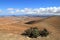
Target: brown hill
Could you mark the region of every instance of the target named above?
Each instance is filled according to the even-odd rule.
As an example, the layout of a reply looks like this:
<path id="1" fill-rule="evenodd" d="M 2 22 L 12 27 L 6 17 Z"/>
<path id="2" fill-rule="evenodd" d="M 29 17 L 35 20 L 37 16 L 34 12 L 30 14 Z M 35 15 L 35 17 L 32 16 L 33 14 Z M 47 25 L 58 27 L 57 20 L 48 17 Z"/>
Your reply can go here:
<path id="1" fill-rule="evenodd" d="M 22 32 L 28 28 L 32 26 L 28 25 L 26 25 L 23 23 L 33 20 L 39 20 L 43 18 L 37 17 L 27 17 L 23 16 L 25 17 L 4 17 L 2 18 L 1 16 L 0 21 L 0 30 L 3 31 L 15 33 L 19 33 Z"/>
<path id="2" fill-rule="evenodd" d="M 60 27 L 60 16 L 55 16 L 57 17 L 52 17 L 46 20 L 43 20 L 46 22 L 58 27 L 59 25 Z"/>
<path id="3" fill-rule="evenodd" d="M 45 19 L 44 18 L 40 18 L 40 17 L 4 17 L 4 18 L 0 18 L 0 31 L 4 33 L 14 33 L 15 34 L 16 33 L 17 35 L 20 35 L 22 32 L 24 32 L 24 30 L 28 29 L 28 28 L 30 28 L 30 27 L 38 27 L 41 30 L 45 28 L 49 31 L 50 34 L 49 35 L 48 37 L 39 37 L 37 39 L 31 39 L 31 40 L 60 40 L 60 17 L 59 16 L 51 17 Z M 32 22 L 33 24 L 31 24 L 29 25 L 29 24 L 25 24 L 26 22 L 31 22 L 31 21 L 34 21 L 34 22 Z M 30 39 L 28 39 L 26 37 L 22 37 L 25 38 L 24 40 L 26 40 L 27 39 L 27 40 L 30 40 Z M 20 40 L 23 40 L 21 37 L 21 35 L 20 38 L 19 38 L 19 36 L 17 36 Z M 2 36 L 2 35 L 1 36 Z M 3 37 L 2 38 L 3 38 Z"/>
<path id="4" fill-rule="evenodd" d="M 38 20 L 34 22 L 30 21 L 31 22 L 33 23 L 29 25 L 35 26 L 39 28 L 41 30 L 45 28 L 51 33 L 49 37 L 51 40 L 57 40 L 57 39 L 60 40 L 60 16 L 55 16 L 47 18 L 39 20 Z M 53 38 L 54 38 L 55 39 L 53 39 Z M 49 39 L 48 38 L 48 40 L 49 40 Z"/>
<path id="5" fill-rule="evenodd" d="M 60 16 L 54 16 L 56 17 L 52 17 L 43 21 L 43 22 L 47 22 L 46 23 L 51 25 L 55 27 L 56 29 L 60 30 Z"/>

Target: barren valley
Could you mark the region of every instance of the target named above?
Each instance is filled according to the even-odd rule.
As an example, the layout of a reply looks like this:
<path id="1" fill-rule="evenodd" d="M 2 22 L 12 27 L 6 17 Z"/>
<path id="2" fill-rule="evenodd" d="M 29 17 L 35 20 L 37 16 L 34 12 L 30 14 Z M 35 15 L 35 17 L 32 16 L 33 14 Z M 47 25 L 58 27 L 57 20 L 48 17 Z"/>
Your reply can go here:
<path id="1" fill-rule="evenodd" d="M 33 17 L 23 16 L 17 17 L 13 16 L 11 17 L 0 17 L 0 40 L 60 40 L 60 16 L 55 16 L 47 18 L 39 17 Z M 41 30 L 43 30 L 45 27 L 49 32 L 50 34 L 46 37 L 41 37 L 35 38 L 31 38 L 20 35 L 20 34 L 24 32 L 24 30 L 28 29 L 29 28 L 31 27 L 36 27 L 40 29 Z M 33 21 L 35 22 L 33 24 L 33 22 L 30 24 L 25 24 L 25 23 Z M 42 20 L 42 21 L 41 22 L 41 20 Z"/>

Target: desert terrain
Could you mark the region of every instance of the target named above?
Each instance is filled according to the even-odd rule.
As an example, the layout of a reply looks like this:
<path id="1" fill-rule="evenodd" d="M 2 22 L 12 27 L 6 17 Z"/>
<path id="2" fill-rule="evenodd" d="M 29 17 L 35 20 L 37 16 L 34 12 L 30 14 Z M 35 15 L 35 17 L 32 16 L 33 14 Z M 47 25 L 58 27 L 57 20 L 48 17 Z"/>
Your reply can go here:
<path id="1" fill-rule="evenodd" d="M 32 17 L 24 16 L 20 16 L 14 17 L 16 16 L 11 16 L 9 17 L 0 17 L 0 40 L 60 40 L 60 16 L 54 16 L 46 18 L 40 17 Z M 37 27 L 41 30 L 43 30 L 45 27 L 49 32 L 50 34 L 46 37 L 41 37 L 35 38 L 31 38 L 20 35 L 20 34 L 24 32 L 24 30 L 28 29 L 29 28 L 31 27 Z M 25 24 L 28 22 L 32 22 L 30 21 L 35 21 L 30 24 Z"/>

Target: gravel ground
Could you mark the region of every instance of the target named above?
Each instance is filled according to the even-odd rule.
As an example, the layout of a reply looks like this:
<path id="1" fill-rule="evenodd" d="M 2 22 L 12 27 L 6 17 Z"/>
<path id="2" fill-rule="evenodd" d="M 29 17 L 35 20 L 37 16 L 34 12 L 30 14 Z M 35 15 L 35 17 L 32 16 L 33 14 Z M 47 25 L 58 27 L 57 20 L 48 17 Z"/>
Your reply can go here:
<path id="1" fill-rule="evenodd" d="M 17 34 L 10 33 L 0 32 L 0 40 L 60 40 L 60 37 L 56 36 L 58 35 L 53 34 L 53 33 L 46 37 L 41 37 L 35 38 L 31 38 L 24 36 Z"/>

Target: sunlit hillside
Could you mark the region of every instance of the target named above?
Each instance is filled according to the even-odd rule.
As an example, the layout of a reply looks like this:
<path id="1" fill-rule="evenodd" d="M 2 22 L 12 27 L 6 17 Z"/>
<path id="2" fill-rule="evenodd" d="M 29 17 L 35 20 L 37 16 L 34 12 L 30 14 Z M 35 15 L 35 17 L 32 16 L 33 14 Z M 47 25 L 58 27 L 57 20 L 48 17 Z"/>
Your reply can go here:
<path id="1" fill-rule="evenodd" d="M 4 40 L 4 39 L 8 40 L 11 39 L 11 40 L 16 40 L 17 39 L 17 40 L 26 40 L 27 39 L 27 40 L 60 40 L 60 17 L 58 16 L 49 17 L 49 18 L 42 18 L 42 17 L 27 17 L 27 16 L 24 16 L 24 17 L 21 16 L 21 17 L 2 17 L 0 18 L 0 34 L 1 36 L 0 39 Z M 20 35 L 22 33 L 24 32 L 24 30 L 25 30 L 31 27 L 36 27 L 39 28 L 40 30 L 43 30 L 45 27 L 49 32 L 50 33 L 47 37 L 39 37 L 35 39 L 33 38 L 24 37 L 24 36 Z M 32 22 L 31 24 L 26 24 L 26 22 Z M 34 21 L 34 23 L 32 21 Z M 10 38 L 11 35 L 11 38 Z M 4 36 L 4 35 L 6 35 Z M 42 21 L 41 21 L 42 20 Z M 6 36 L 6 37 L 5 36 Z M 3 39 L 4 38 L 4 39 Z"/>

